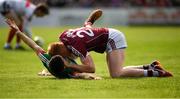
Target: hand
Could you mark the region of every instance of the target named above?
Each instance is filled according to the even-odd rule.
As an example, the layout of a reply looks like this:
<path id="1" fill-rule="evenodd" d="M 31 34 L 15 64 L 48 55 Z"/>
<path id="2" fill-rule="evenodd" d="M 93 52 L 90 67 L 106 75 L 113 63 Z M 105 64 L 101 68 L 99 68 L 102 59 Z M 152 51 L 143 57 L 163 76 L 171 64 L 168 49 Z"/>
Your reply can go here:
<path id="1" fill-rule="evenodd" d="M 52 76 L 52 74 L 45 69 L 37 74 L 39 75 L 37 76 Z"/>
<path id="2" fill-rule="evenodd" d="M 15 32 L 20 31 L 18 27 L 14 21 L 10 19 L 6 19 L 6 21 L 5 21 L 9 26 L 10 27 L 15 30 L 17 31 Z"/>
<path id="3" fill-rule="evenodd" d="M 92 73 L 77 73 L 74 75 L 75 78 L 80 79 L 95 80 L 101 80 L 102 78 Z"/>

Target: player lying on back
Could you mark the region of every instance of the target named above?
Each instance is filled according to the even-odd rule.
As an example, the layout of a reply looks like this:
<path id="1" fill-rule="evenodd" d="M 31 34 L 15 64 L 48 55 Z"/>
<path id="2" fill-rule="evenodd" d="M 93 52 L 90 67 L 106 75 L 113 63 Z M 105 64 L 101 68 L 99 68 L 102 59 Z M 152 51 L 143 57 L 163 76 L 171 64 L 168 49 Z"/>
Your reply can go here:
<path id="1" fill-rule="evenodd" d="M 9 19 L 7 19 L 6 22 L 15 32 L 16 30 L 16 35 L 17 35 L 30 47 L 34 50 L 42 62 L 43 64 L 49 72 L 53 75 L 58 78 L 72 78 L 89 79 L 101 79 L 101 78 L 93 74 L 89 73 L 81 73 L 69 68 L 67 68 L 65 67 L 64 62 L 67 64 L 77 64 L 74 60 L 67 58 L 63 58 L 61 55 L 61 58 L 55 59 L 54 59 L 56 56 L 51 57 L 49 54 L 47 54 L 45 50 L 44 50 L 34 42 L 31 38 L 27 37 L 24 33 L 21 32 L 16 24 L 13 20 Z"/>

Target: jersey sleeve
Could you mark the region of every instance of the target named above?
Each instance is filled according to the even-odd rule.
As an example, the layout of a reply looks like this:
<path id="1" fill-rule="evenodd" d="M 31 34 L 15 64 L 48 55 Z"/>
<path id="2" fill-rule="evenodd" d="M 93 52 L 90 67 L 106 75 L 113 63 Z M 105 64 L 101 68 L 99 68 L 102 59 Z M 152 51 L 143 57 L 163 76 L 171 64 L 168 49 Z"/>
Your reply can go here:
<path id="1" fill-rule="evenodd" d="M 37 54 L 39 58 L 42 62 L 45 67 L 49 70 L 49 66 L 50 58 L 51 58 L 49 54 L 48 54 L 43 50 L 41 50 L 37 52 Z"/>

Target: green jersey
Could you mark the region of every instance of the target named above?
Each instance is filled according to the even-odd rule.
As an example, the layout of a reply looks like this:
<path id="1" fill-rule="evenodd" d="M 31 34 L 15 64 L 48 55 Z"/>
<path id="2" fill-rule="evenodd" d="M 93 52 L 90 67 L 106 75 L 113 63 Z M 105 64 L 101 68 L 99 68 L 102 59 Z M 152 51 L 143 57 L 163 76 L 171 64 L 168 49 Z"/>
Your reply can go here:
<path id="1" fill-rule="evenodd" d="M 51 57 L 51 56 L 44 51 L 40 51 L 42 52 L 38 52 L 38 56 L 42 62 L 45 67 L 46 67 L 49 72 L 51 72 L 50 67 L 49 69 L 49 64 Z M 73 78 L 74 71 L 73 70 L 69 68 L 65 68 L 64 71 L 61 72 L 62 78 Z M 70 64 L 77 64 L 74 60 L 67 58 L 63 58 Z"/>

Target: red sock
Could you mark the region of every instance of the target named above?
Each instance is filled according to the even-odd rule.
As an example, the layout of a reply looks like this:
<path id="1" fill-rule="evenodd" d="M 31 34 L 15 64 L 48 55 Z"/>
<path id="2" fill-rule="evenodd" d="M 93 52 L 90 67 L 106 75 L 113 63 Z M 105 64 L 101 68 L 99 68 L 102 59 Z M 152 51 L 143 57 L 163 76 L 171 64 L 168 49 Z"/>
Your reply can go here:
<path id="1" fill-rule="evenodd" d="M 146 71 L 148 72 L 148 77 L 153 77 L 153 71 L 151 70 Z"/>

